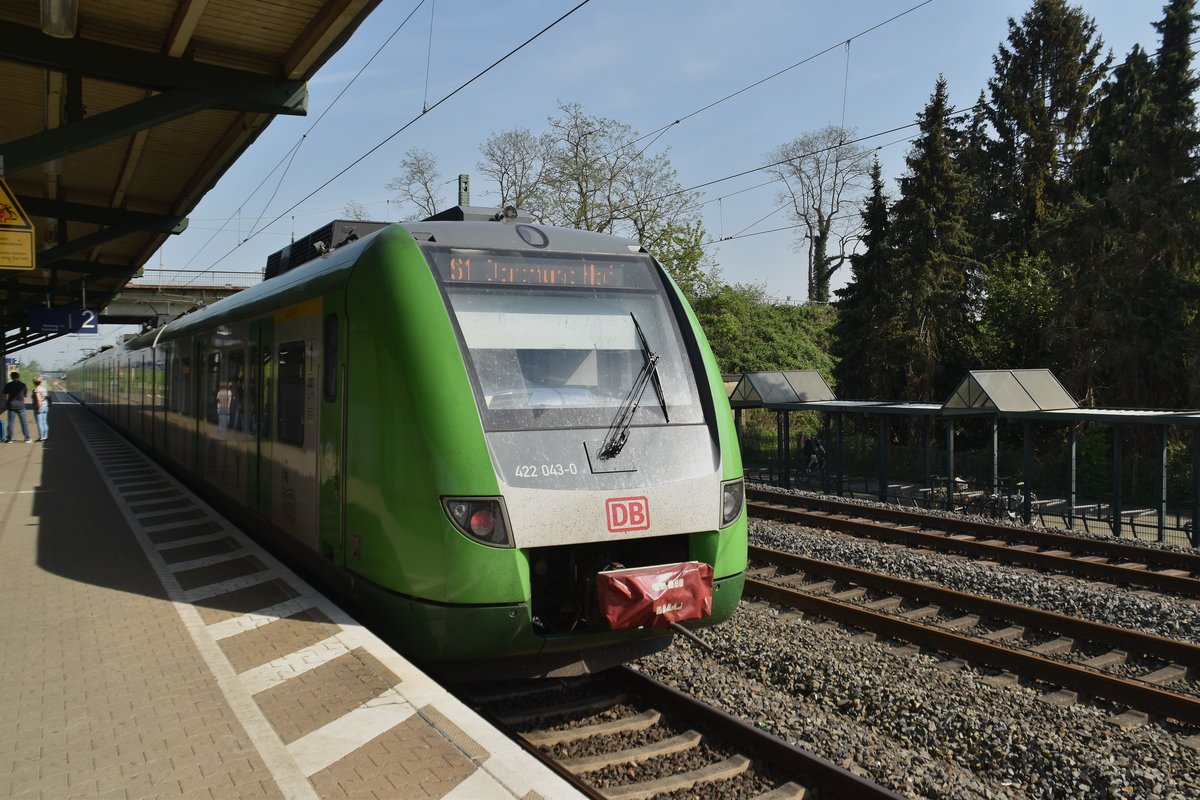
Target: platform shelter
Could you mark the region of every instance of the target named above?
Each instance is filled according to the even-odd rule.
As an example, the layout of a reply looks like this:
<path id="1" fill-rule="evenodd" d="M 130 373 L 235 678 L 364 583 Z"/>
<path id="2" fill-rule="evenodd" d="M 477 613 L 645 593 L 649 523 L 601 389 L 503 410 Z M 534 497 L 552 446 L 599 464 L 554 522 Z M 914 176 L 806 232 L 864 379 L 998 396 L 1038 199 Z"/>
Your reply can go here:
<path id="1" fill-rule="evenodd" d="M 1200 411 L 1082 408 L 1050 370 L 979 370 L 969 372 L 943 404 L 839 400 L 817 370 L 746 373 L 734 384 L 729 396 L 741 438 L 744 434 L 743 411 L 763 408 L 776 414 L 776 448 L 762 478 L 790 489 L 798 480 L 793 464 L 791 418 L 794 412 L 819 412 L 823 437 L 828 453 L 818 476 L 806 475 L 800 483 L 839 496 L 860 494 L 884 501 L 911 502 L 925 506 L 970 507 L 973 499 L 998 497 L 1004 490 L 1000 466 L 1000 423 L 1022 425 L 1021 481 L 1016 485 L 1020 517 L 1027 523 L 1052 516 L 1068 529 L 1103 522 L 1116 537 L 1138 528 L 1152 528 L 1155 538 L 1200 546 L 1200 538 L 1192 521 L 1200 516 Z M 1037 423 L 1067 430 L 1066 497 L 1038 500 L 1033 461 L 1034 427 Z M 1107 502 L 1080 502 L 1077 432 L 1085 423 L 1110 428 Z M 1125 500 L 1122 443 L 1136 434 L 1143 441 L 1150 431 L 1159 443 L 1155 471 L 1157 486 L 1153 503 L 1131 507 Z M 917 417 L 924 460 L 922 483 L 895 483 L 890 479 L 888 426 L 898 417 Z M 970 488 L 956 470 L 955 429 L 965 424 L 990 426 L 989 474 Z M 1191 455 L 1190 502 L 1175 504 L 1184 510 L 1168 515 L 1168 444 L 1171 428 L 1188 429 Z M 878 426 L 874 475 L 855 479 L 847 474 L 845 428 L 848 417 Z M 941 464 L 934 463 L 935 427 L 942 424 Z"/>

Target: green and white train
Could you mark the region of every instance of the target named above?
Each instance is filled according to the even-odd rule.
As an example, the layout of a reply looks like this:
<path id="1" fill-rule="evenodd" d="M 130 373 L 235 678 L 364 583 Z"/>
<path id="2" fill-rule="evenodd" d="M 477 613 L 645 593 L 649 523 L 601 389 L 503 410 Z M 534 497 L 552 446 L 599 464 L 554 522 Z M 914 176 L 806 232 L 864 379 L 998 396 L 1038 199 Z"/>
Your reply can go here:
<path id="1" fill-rule="evenodd" d="M 274 541 L 378 627 L 401 651 L 419 660 L 445 662 L 509 659 L 525 673 L 558 674 L 595 668 L 667 645 L 678 624 L 691 628 L 723 621 L 733 613 L 741 596 L 747 555 L 743 478 L 735 430 L 717 364 L 687 302 L 662 267 L 636 243 L 612 236 L 517 222 L 509 218 L 393 224 L 322 254 L 287 272 L 94 356 L 70 370 L 69 387 L 78 399 L 143 447 L 239 524 Z"/>

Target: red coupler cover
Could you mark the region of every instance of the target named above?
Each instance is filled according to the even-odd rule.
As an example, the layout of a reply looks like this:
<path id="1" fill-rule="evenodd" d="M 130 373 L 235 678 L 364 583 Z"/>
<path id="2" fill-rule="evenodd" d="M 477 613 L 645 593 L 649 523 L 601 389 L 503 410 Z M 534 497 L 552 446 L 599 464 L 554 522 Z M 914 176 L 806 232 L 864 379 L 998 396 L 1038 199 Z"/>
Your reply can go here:
<path id="1" fill-rule="evenodd" d="M 712 592 L 713 570 L 709 563 L 691 562 L 645 567 L 619 569 L 597 573 L 596 579 L 600 612 L 614 630 L 642 627 L 665 627 L 672 623 L 709 616 L 712 612 Z"/>

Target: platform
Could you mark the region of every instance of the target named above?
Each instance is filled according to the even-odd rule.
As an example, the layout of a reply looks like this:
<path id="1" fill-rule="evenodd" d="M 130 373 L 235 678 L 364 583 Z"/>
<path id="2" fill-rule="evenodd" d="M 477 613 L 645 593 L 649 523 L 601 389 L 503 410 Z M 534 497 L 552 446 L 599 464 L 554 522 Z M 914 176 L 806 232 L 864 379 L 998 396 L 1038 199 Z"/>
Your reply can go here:
<path id="1" fill-rule="evenodd" d="M 574 790 L 269 555 L 87 411 L 61 394 L 51 409 L 49 441 L 0 445 L 0 796 L 15 798 L 447 798 L 466 799 L 576 797 Z"/>

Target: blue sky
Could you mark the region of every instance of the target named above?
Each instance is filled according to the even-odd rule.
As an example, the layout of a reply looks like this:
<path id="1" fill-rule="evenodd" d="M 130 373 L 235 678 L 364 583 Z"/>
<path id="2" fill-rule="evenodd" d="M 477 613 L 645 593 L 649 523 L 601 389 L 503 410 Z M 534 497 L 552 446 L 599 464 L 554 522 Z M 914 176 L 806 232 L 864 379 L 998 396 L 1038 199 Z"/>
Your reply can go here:
<path id="1" fill-rule="evenodd" d="M 573 2 L 426 0 L 397 32 L 419 0 L 385 0 L 340 52 L 309 83 L 309 116 L 277 119 L 192 212 L 187 232 L 170 240 L 147 264 L 147 269 L 260 271 L 268 254 L 342 214 L 348 200 L 363 203 L 372 218 L 397 220 L 403 215 L 385 188 L 408 149 L 421 148 L 437 157 L 447 206 L 456 201 L 455 175 L 469 172 L 474 205 L 495 203 L 494 189 L 477 170 L 480 146 L 491 133 L 522 127 L 541 133 L 561 103 L 579 103 L 588 115 L 617 119 L 646 134 L 832 46 L 831 51 L 676 125 L 654 143 L 650 152 L 667 152 L 685 188 L 762 166 L 774 147 L 830 124 L 843 124 L 866 136 L 911 123 L 927 101 L 939 74 L 946 76 L 952 104 L 970 107 L 992 73 L 992 58 L 1007 35 L 1007 21 L 1028 11 L 1029 0 L 934 0 L 869 33 L 858 34 L 920 4 L 921 0 L 753 0 L 738 4 L 708 0 L 594 0 L 483 77 L 427 114 L 420 113 L 577 4 Z M 726 282 L 760 284 L 777 299 L 802 302 L 806 295 L 803 260 L 791 231 L 746 235 L 790 225 L 773 186 L 764 186 L 763 172 L 704 187 L 703 220 L 712 239 L 741 235 L 708 247 Z M 1162 5 L 1158 0 L 1084 0 L 1081 4 L 1118 63 L 1136 42 L 1153 51 Z M 873 139 L 892 194 L 907 148 L 908 131 Z M 50 366 L 62 352 L 97 345 L 93 339 L 51 343 L 24 353 Z M 299 202 L 377 145 L 374 152 L 305 201 Z"/>

